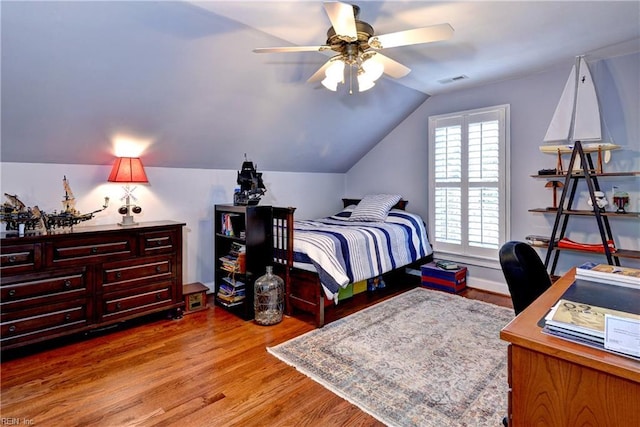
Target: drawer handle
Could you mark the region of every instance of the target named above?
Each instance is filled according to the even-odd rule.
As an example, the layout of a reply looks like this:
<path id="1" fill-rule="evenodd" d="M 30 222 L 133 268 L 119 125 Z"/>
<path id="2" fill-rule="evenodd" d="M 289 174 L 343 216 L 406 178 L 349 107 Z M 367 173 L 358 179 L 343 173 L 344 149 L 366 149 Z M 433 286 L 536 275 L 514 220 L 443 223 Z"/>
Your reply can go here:
<path id="1" fill-rule="evenodd" d="M 71 316 L 72 318 L 71 314 L 67 313 L 66 315 L 65 313 L 64 320 L 67 321 L 71 320 Z"/>
<path id="2" fill-rule="evenodd" d="M 115 306 L 116 308 L 116 309 L 120 310 L 121 308 L 122 307 L 120 302 L 117 302 Z"/>
<path id="3" fill-rule="evenodd" d="M 156 299 L 158 300 L 162 300 L 163 298 L 162 294 L 161 293 L 157 293 L 156 295 Z"/>
<path id="4" fill-rule="evenodd" d="M 161 270 L 161 266 L 156 266 L 156 272 L 159 273 L 160 273 L 162 269 Z"/>
<path id="5" fill-rule="evenodd" d="M 9 332 L 13 333 L 14 332 L 15 332 L 17 328 L 15 327 L 17 326 L 13 325 L 9 327 Z"/>
<path id="6" fill-rule="evenodd" d="M 15 296 L 16 292 L 16 290 L 15 289 L 11 289 L 8 294 L 12 297 Z"/>
<path id="7" fill-rule="evenodd" d="M 13 263 L 17 261 L 17 260 L 16 256 L 12 255 L 8 257 L 8 261 L 11 263 Z"/>
<path id="8" fill-rule="evenodd" d="M 98 252 L 98 248 L 96 247 L 92 247 L 91 249 L 91 253 L 94 254 L 96 254 Z"/>
<path id="9" fill-rule="evenodd" d="M 159 240 L 158 240 L 155 242 L 156 246 L 161 246 L 163 243 L 163 241 Z"/>
<path id="10" fill-rule="evenodd" d="M 65 289 L 67 289 L 71 288 L 72 285 L 70 280 L 66 279 L 68 280 L 65 280 L 63 285 Z"/>
<path id="11" fill-rule="evenodd" d="M 122 277 L 122 273 L 121 271 L 117 271 L 115 275 L 117 279 L 120 279 Z"/>

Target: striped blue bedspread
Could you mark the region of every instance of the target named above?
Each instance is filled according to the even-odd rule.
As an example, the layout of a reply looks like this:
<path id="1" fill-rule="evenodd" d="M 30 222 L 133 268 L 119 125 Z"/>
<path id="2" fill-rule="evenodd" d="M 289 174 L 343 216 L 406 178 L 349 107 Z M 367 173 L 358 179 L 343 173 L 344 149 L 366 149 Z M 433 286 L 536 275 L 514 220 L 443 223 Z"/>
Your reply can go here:
<path id="1" fill-rule="evenodd" d="M 411 263 L 432 253 L 432 248 L 428 241 L 424 222 L 420 216 L 396 209 L 390 211 L 385 222 L 361 222 L 349 221 L 343 216 L 338 215 L 315 220 L 295 220 L 294 225 L 294 266 L 317 271 L 327 298 L 336 300 L 339 288 L 355 282 L 378 276 L 384 273 Z"/>

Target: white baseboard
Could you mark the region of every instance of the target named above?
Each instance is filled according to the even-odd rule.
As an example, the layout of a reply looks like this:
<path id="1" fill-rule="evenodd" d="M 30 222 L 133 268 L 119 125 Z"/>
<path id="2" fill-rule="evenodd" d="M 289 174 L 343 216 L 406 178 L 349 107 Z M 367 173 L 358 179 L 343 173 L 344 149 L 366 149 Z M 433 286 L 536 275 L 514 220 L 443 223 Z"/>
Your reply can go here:
<path id="1" fill-rule="evenodd" d="M 492 281 L 484 279 L 477 278 L 468 278 L 467 286 L 472 288 L 479 289 L 508 296 L 510 295 L 506 283 Z"/>
<path id="2" fill-rule="evenodd" d="M 215 283 L 213 282 L 206 282 L 208 283 L 203 283 L 208 289 L 207 294 L 211 294 L 215 293 Z"/>

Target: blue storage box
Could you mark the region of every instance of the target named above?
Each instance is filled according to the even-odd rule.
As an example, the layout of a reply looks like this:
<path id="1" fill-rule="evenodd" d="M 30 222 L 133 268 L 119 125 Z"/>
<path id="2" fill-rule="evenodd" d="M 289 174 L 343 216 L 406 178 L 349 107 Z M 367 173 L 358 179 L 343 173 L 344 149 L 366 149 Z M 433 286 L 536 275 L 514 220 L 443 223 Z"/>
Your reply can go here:
<path id="1" fill-rule="evenodd" d="M 458 293 L 466 289 L 466 285 L 467 267 L 461 267 L 456 270 L 445 270 L 436 266 L 435 262 L 432 263 L 421 265 L 422 286 L 429 288 L 436 289 L 452 293 Z"/>

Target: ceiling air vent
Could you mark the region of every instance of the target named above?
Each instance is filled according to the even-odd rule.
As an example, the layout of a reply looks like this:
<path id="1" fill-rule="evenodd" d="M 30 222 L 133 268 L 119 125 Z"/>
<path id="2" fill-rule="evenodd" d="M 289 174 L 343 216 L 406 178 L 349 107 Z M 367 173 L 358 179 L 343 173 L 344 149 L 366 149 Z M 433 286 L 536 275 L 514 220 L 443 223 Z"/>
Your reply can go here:
<path id="1" fill-rule="evenodd" d="M 452 83 L 458 81 L 468 79 L 468 76 L 464 75 L 460 75 L 454 77 L 438 80 L 439 83 L 444 84 Z"/>

